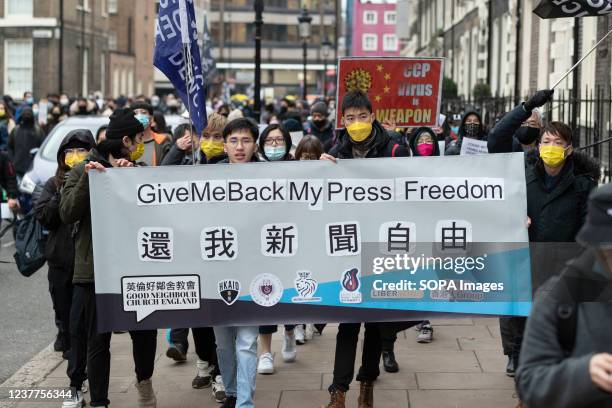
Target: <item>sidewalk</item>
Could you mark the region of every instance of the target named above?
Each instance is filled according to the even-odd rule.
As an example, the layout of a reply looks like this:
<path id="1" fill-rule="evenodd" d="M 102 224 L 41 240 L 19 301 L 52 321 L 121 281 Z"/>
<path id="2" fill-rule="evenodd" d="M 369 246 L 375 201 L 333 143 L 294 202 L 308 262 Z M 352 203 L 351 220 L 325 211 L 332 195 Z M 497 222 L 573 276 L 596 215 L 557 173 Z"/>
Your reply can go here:
<path id="1" fill-rule="evenodd" d="M 501 351 L 498 318 L 466 319 L 432 320 L 435 340 L 430 344 L 418 344 L 415 340 L 417 332 L 413 329 L 399 333 L 395 351 L 400 368 L 400 373 L 388 374 L 381 368 L 381 376 L 375 385 L 375 408 L 491 408 L 514 408 L 518 402 L 514 395 L 513 380 L 504 375 L 506 360 Z M 297 362 L 284 364 L 280 355 L 282 329 L 273 338 L 276 373 L 270 376 L 257 375 L 256 407 L 269 408 L 317 408 L 328 402 L 327 388 L 332 378 L 334 349 L 337 324 L 326 327 L 323 336 L 318 336 L 298 348 Z M 190 386 L 195 374 L 195 357 L 192 340 L 186 364 L 176 364 L 165 356 L 167 346 L 162 330 L 158 336 L 158 354 L 153 380 L 159 408 L 219 408 L 219 404 L 212 399 L 210 388 L 196 390 Z M 135 377 L 131 352 L 131 337 L 127 334 L 113 335 L 111 350 L 112 354 L 110 389 L 111 407 L 136 407 Z M 39 384 L 39 388 L 68 386 L 64 361 Z M 20 403 L 15 406 L 22 408 L 62 407 L 56 400 L 54 403 Z M 349 391 L 347 406 L 353 408 L 357 406 L 358 382 Z M 356 367 L 360 365 L 360 342 Z M 89 392 L 84 396 L 89 402 Z"/>

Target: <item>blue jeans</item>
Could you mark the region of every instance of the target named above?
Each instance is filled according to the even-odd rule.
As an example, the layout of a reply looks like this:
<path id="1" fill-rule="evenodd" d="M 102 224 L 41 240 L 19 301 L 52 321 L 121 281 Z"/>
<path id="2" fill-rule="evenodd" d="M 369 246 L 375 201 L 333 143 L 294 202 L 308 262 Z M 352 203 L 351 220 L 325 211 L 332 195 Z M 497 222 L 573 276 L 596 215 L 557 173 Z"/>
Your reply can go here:
<path id="1" fill-rule="evenodd" d="M 258 327 L 248 327 L 250 326 L 238 327 L 214 327 L 215 336 L 216 340 L 218 361 L 226 391 L 226 396 L 235 396 L 237 400 L 236 408 L 254 408 L 253 397 L 255 386 L 257 363 L 257 347 Z"/>

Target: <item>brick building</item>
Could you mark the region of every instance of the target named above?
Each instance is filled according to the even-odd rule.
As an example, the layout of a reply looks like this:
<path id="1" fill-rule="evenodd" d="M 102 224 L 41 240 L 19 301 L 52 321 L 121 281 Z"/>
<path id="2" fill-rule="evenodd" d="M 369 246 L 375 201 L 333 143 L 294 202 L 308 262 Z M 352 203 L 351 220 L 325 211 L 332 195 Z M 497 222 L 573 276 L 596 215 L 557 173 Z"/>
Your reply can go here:
<path id="1" fill-rule="evenodd" d="M 378 57 L 393 56 L 399 56 L 399 49 L 396 32 L 396 0 L 349 0 L 349 4 L 351 17 L 350 38 L 350 56 L 374 56 Z"/>
<path id="2" fill-rule="evenodd" d="M 93 0 L 0 0 L 0 94 L 9 94 L 15 98 L 21 98 L 24 92 L 30 90 L 38 97 L 51 93 L 65 92 L 71 95 L 88 95 L 99 90 L 105 96 L 131 95 L 140 93 L 151 94 L 154 88 L 152 58 L 156 4 L 149 1 Z"/>

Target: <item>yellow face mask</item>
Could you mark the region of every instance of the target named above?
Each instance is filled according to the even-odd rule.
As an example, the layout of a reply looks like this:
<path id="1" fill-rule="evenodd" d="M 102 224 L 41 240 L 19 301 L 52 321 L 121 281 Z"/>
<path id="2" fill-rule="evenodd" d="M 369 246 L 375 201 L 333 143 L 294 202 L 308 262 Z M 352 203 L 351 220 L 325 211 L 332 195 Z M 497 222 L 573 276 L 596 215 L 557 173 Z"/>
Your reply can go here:
<path id="1" fill-rule="evenodd" d="M 564 163 L 566 157 L 565 156 L 566 149 L 562 147 L 558 146 L 540 146 L 540 155 L 545 165 L 555 168 L 558 167 Z"/>
<path id="2" fill-rule="evenodd" d="M 84 151 L 86 152 L 70 152 L 66 153 L 65 158 L 65 163 L 68 167 L 72 168 L 86 159 L 88 155 L 88 152 Z"/>
<path id="3" fill-rule="evenodd" d="M 142 157 L 144 153 L 145 149 L 145 146 L 143 142 L 142 142 L 138 144 L 137 143 L 136 150 L 132 152 L 130 152 L 130 158 L 132 161 L 136 161 Z"/>
<path id="4" fill-rule="evenodd" d="M 209 140 L 202 139 L 200 145 L 202 151 L 208 159 L 218 156 L 224 153 L 224 146 L 223 142 L 217 142 L 211 139 Z"/>
<path id="5" fill-rule="evenodd" d="M 350 137 L 354 142 L 362 142 L 367 139 L 370 135 L 372 131 L 372 124 L 368 122 L 354 122 L 346 127 Z"/>

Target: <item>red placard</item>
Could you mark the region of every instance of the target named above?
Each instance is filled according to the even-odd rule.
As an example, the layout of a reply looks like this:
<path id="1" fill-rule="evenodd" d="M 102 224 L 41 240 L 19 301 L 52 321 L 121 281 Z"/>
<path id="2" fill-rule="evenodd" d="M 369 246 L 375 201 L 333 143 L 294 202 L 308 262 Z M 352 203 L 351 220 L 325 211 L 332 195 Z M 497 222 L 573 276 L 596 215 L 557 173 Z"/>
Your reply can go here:
<path id="1" fill-rule="evenodd" d="M 397 127 L 405 127 L 436 126 L 439 113 L 443 79 L 443 58 L 340 58 L 338 65 L 338 71 L 336 128 L 342 127 L 341 118 L 341 103 L 344 96 L 348 91 L 360 89 L 368 94 L 372 104 L 376 119 L 382 123 L 387 121 L 395 123 Z"/>

